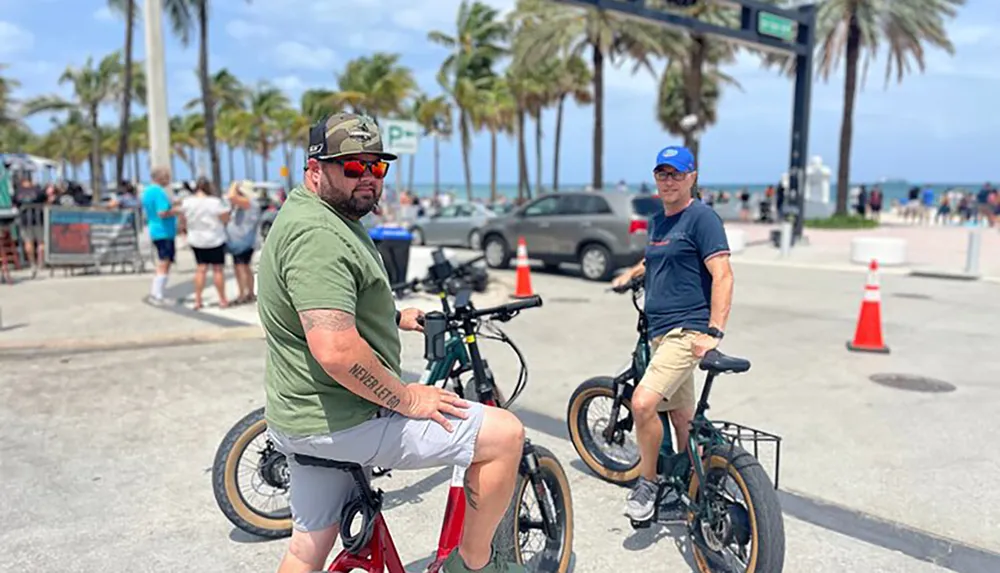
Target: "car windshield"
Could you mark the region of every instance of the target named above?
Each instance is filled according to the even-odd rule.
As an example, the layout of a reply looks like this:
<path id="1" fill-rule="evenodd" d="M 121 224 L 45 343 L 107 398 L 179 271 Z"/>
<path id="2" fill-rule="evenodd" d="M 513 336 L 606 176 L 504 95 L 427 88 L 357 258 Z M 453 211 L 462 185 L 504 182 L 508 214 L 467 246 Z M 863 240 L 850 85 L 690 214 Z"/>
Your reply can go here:
<path id="1" fill-rule="evenodd" d="M 633 209 L 636 214 L 643 217 L 652 217 L 663 210 L 663 206 L 662 202 L 658 197 L 652 196 L 646 197 L 637 197 L 632 199 Z"/>

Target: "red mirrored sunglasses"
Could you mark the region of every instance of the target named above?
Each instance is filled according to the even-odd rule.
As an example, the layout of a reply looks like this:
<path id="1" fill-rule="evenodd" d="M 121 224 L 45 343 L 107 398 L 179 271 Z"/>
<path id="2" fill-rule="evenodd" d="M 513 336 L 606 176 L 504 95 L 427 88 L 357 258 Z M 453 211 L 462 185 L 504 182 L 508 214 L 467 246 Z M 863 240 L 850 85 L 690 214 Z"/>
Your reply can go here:
<path id="1" fill-rule="evenodd" d="M 345 176 L 349 178 L 359 178 L 363 176 L 365 170 L 369 170 L 374 178 L 381 179 L 385 177 L 389 168 L 389 163 L 381 160 L 369 161 L 357 159 L 351 160 L 332 160 L 342 165 Z"/>

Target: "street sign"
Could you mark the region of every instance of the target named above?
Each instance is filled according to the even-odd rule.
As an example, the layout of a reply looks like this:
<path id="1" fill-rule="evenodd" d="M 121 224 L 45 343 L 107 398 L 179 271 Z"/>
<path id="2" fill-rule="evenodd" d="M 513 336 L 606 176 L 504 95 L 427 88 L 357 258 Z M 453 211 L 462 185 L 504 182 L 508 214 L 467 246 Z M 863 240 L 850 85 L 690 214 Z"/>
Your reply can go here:
<path id="1" fill-rule="evenodd" d="M 774 37 L 785 41 L 792 42 L 796 40 L 796 23 L 792 20 L 773 14 L 762 11 L 758 13 L 757 32 L 762 35 Z"/>
<path id="2" fill-rule="evenodd" d="M 404 120 L 385 119 L 381 121 L 381 129 L 385 151 L 399 155 L 412 154 L 417 154 L 420 132 L 420 127 L 418 123 L 413 121 Z"/>

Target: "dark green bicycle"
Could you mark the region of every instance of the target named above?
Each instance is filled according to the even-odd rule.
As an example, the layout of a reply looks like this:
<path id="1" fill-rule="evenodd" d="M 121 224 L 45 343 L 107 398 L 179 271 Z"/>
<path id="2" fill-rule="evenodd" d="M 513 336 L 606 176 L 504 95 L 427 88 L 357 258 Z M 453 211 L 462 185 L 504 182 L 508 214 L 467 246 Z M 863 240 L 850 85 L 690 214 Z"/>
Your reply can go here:
<path id="1" fill-rule="evenodd" d="M 692 422 L 685 456 L 678 457 L 673 449 L 671 425 L 667 414 L 660 415 L 665 430 L 657 463 L 659 486 L 655 513 L 649 521 L 631 523 L 634 528 L 647 528 L 653 523 L 686 522 L 696 564 L 700 573 L 778 573 L 783 569 L 785 542 L 782 513 L 776 493 L 780 468 L 780 436 L 732 422 L 709 420 L 705 415 L 714 381 L 719 374 L 747 372 L 751 365 L 748 360 L 727 356 L 713 349 L 701 360 L 700 369 L 708 372 Z M 576 388 L 569 402 L 567 420 L 572 443 L 584 463 L 603 480 L 628 487 L 639 477 L 639 454 L 633 430 L 634 424 L 630 406 L 632 392 L 645 371 L 650 355 L 646 316 L 639 304 L 643 290 L 643 282 L 640 278 L 614 291 L 620 293 L 631 291 L 633 304 L 639 315 L 637 327 L 639 336 L 629 367 L 616 377 L 593 377 Z M 773 444 L 775 453 L 774 485 L 758 460 L 761 444 Z M 697 463 L 693 463 L 691 452 L 698 453 Z"/>

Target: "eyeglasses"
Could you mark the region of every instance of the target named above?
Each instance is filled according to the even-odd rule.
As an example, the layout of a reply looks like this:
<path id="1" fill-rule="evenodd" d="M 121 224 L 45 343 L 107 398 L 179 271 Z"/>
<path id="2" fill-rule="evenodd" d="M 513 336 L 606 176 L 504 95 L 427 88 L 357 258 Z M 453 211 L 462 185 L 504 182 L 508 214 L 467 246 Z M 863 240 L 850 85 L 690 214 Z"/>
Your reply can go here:
<path id="1" fill-rule="evenodd" d="M 343 166 L 344 175 L 349 178 L 361 178 L 366 170 L 370 171 L 373 176 L 378 179 L 382 179 L 387 175 L 389 167 L 389 163 L 381 160 L 369 161 L 357 159 L 351 160 L 331 160 Z"/>
<path id="2" fill-rule="evenodd" d="M 658 170 L 654 172 L 654 177 L 658 180 L 664 181 L 668 179 L 672 179 L 676 181 L 681 181 L 685 179 L 689 174 L 688 172 L 681 172 L 677 171 L 669 172 L 665 170 Z"/>

